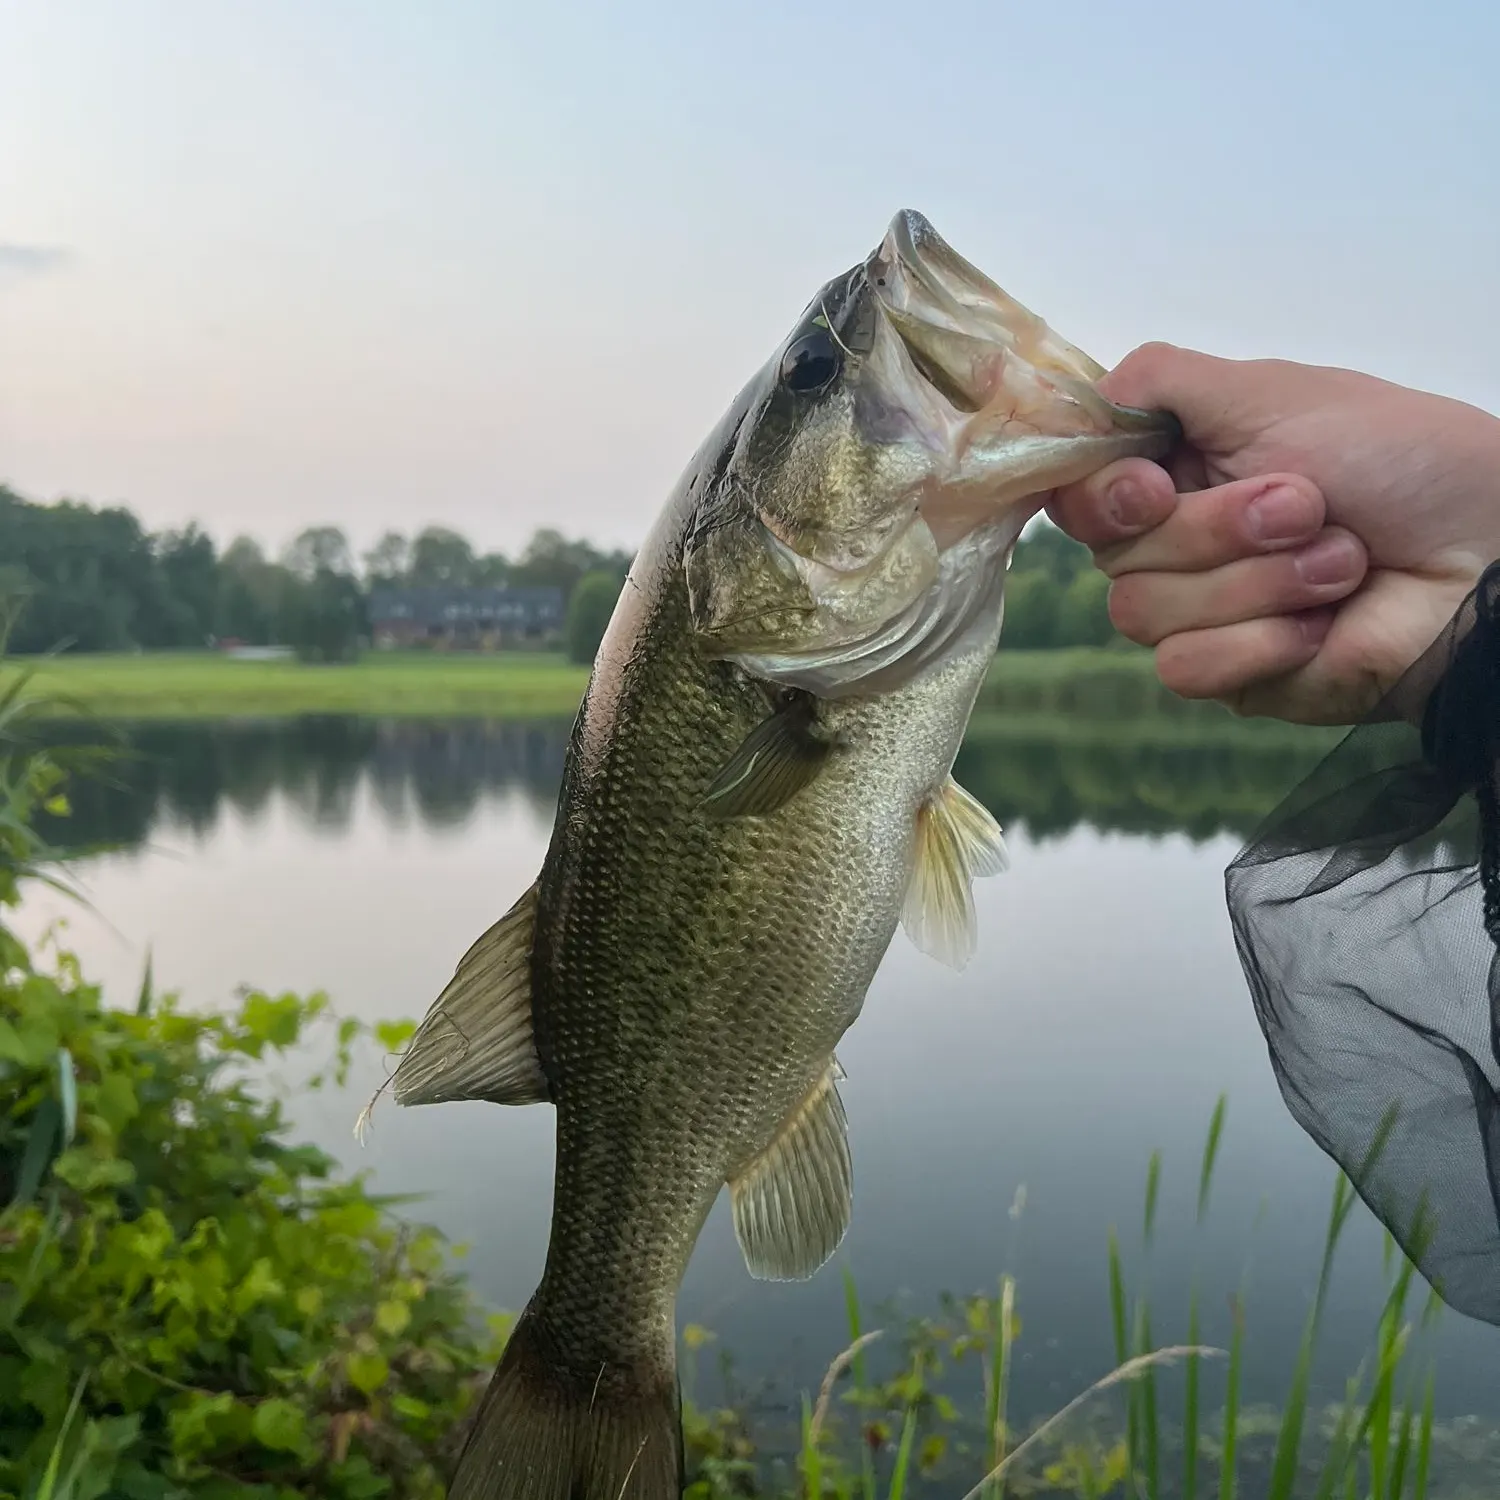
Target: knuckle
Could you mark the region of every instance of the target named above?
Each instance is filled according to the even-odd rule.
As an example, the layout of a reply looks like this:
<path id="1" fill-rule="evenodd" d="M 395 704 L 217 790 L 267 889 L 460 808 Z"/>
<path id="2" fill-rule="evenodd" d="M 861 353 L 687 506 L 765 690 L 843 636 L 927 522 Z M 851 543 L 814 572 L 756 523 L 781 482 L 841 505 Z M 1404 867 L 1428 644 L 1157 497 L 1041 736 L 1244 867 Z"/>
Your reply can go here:
<path id="1" fill-rule="evenodd" d="M 1140 575 L 1128 575 L 1112 581 L 1108 596 L 1108 610 L 1111 622 L 1119 633 L 1137 644 L 1153 646 L 1160 641 L 1162 633 L 1155 622 L 1149 583 L 1143 585 Z"/>
<path id="2" fill-rule="evenodd" d="M 1205 665 L 1201 648 L 1196 648 L 1192 642 L 1169 636 L 1156 647 L 1155 662 L 1157 674 L 1163 686 L 1178 696 L 1187 699 L 1199 699 L 1213 696 L 1212 685 L 1205 680 Z"/>
<path id="3" fill-rule="evenodd" d="M 1150 340 L 1138 346 L 1128 354 L 1116 369 L 1116 373 L 1129 369 L 1132 374 L 1152 373 L 1160 370 L 1172 361 L 1179 352 L 1176 346 L 1166 341 Z"/>
<path id="4" fill-rule="evenodd" d="M 1134 348 L 1100 381 L 1100 390 L 1114 400 L 1134 405 L 1142 394 L 1154 388 L 1167 373 L 1178 351 L 1170 344 L 1160 341 L 1151 341 Z"/>

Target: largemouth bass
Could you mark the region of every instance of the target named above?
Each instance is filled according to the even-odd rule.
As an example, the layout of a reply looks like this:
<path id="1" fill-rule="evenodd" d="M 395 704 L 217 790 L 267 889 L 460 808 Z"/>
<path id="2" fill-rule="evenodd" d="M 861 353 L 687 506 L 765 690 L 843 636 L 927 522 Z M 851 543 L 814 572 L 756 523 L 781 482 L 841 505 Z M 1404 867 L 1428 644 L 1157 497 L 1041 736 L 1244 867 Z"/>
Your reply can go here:
<path id="1" fill-rule="evenodd" d="M 874 254 L 826 284 L 697 453 L 638 554 L 603 640 L 570 742 L 552 839 L 537 881 L 464 957 L 395 1069 L 390 1085 L 403 1106 L 463 1099 L 553 1104 L 557 1123 L 554 1205 L 546 1268 L 483 1398 L 449 1494 L 457 1500 L 663 1500 L 683 1488 L 674 1329 L 676 1293 L 706 1216 L 727 1183 L 745 1264 L 758 1278 L 808 1278 L 833 1255 L 851 1219 L 852 1171 L 836 1052 L 899 925 L 930 955 L 961 966 L 976 942 L 971 882 L 1006 865 L 1001 829 L 949 774 L 1000 632 L 1005 571 L 1020 530 L 1053 489 L 1124 455 L 1162 456 L 1177 434 L 1171 417 L 1116 408 L 1095 392 L 1098 367 L 948 247 L 919 214 L 900 213 Z"/>

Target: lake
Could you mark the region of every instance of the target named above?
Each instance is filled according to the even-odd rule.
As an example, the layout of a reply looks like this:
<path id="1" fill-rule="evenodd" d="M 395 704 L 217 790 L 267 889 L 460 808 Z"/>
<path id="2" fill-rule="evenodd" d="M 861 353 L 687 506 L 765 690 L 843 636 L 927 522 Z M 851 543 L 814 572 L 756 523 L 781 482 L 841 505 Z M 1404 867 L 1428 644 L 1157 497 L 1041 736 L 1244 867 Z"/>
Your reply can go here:
<path id="1" fill-rule="evenodd" d="M 859 1020 L 841 1048 L 856 1178 L 854 1224 L 834 1263 L 805 1285 L 756 1284 L 743 1270 L 723 1198 L 702 1237 L 682 1292 L 679 1317 L 711 1328 L 742 1374 L 786 1395 L 815 1382 L 846 1341 L 840 1266 L 851 1267 L 865 1299 L 912 1315 L 936 1312 L 940 1293 L 993 1290 L 1002 1270 L 1019 1275 L 1018 1413 L 1050 1412 L 1112 1365 L 1105 1254 L 1109 1228 L 1138 1248 L 1148 1159 L 1160 1147 L 1164 1176 L 1150 1273 L 1158 1341 L 1181 1339 L 1192 1278 L 1203 1286 L 1206 1340 L 1227 1345 L 1230 1295 L 1248 1276 L 1246 1400 L 1272 1401 L 1285 1391 L 1316 1276 L 1334 1169 L 1288 1117 L 1276 1089 L 1224 913 L 1222 872 L 1255 820 L 1311 761 L 1294 736 L 1226 732 L 1189 739 L 1141 722 L 1073 731 L 1015 720 L 976 723 L 956 773 L 1002 820 L 1012 852 L 1011 871 L 975 886 L 982 934 L 977 959 L 958 975 L 921 956 L 898 932 Z M 22 913 L 31 936 L 66 914 L 70 944 L 118 1003 L 133 1003 L 149 951 L 156 983 L 205 1008 L 231 1001 L 237 986 L 329 992 L 336 1010 L 372 1021 L 420 1016 L 469 944 L 535 878 L 550 831 L 568 724 L 311 719 L 134 728 L 119 785 L 77 787 L 71 836 L 123 845 L 76 868 L 92 913 L 37 891 Z M 426 1193 L 415 1212 L 472 1247 L 466 1264 L 478 1293 L 497 1307 L 521 1307 L 540 1273 L 549 1225 L 552 1112 L 457 1104 L 404 1111 L 383 1100 L 363 1150 L 351 1128 L 387 1063 L 367 1052 L 344 1093 L 289 1093 L 295 1127 L 386 1191 Z M 1383 1289 L 1379 1228 L 1361 1205 L 1339 1257 L 1321 1367 L 1322 1394 L 1332 1400 L 1369 1349 Z M 1500 1332 L 1444 1311 L 1437 1333 L 1440 1410 L 1500 1419 Z M 1193 1227 L 1202 1143 L 1218 1095 L 1228 1093 L 1228 1120 L 1206 1225 Z"/>

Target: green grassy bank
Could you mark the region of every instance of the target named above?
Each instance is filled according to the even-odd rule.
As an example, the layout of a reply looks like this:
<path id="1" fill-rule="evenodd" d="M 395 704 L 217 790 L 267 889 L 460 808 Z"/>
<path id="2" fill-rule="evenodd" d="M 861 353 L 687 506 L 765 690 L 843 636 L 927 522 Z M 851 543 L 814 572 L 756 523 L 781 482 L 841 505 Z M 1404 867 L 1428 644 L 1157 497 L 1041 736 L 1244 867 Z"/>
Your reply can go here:
<path id="1" fill-rule="evenodd" d="M 240 661 L 209 653 L 80 655 L 38 660 L 30 693 L 65 696 L 93 715 L 124 720 L 259 717 L 335 714 L 389 717 L 566 717 L 575 711 L 589 674 L 556 654 L 524 653 L 465 656 L 422 653 L 369 654 L 353 665 L 310 665 L 292 661 Z M 1143 720 L 1172 721 L 1175 731 L 1210 736 L 1244 731 L 1246 726 L 1218 706 L 1182 702 L 1159 685 L 1149 651 L 1085 648 L 1059 651 L 1005 651 L 998 653 L 976 708 L 976 724 L 1017 716 L 1055 715 L 1062 722 Z"/>
<path id="2" fill-rule="evenodd" d="M 69 655 L 39 663 L 32 689 L 41 696 L 65 695 L 86 711 L 102 717 L 149 719 L 284 717 L 300 715 L 547 717 L 571 714 L 576 708 L 589 674 L 557 655 L 519 652 L 489 656 L 372 653 L 352 665 L 314 665 L 291 661 L 237 660 L 211 653 L 164 653 L 133 655 Z"/>

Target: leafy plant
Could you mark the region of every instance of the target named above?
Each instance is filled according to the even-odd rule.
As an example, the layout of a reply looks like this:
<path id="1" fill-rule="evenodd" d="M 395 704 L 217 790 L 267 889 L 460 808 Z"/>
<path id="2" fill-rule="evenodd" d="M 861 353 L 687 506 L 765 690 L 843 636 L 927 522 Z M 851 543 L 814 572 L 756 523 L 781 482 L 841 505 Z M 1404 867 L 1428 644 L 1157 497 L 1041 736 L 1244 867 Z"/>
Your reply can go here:
<path id="1" fill-rule="evenodd" d="M 450 1443 L 503 1342 L 506 1320 L 479 1316 L 435 1231 L 401 1222 L 359 1182 L 335 1180 L 332 1161 L 316 1148 L 287 1144 L 279 1103 L 258 1096 L 241 1065 L 288 1053 L 326 1008 L 324 999 L 249 993 L 232 1016 L 196 1016 L 146 992 L 135 1012 L 108 1010 L 65 953 L 53 972 L 13 966 L 0 982 L 0 1198 L 8 1205 L 0 1215 L 0 1487 L 21 1488 L 45 1473 L 79 1473 L 69 1491 L 79 1499 L 113 1492 L 134 1497 L 438 1496 Z M 359 1027 L 340 1022 L 335 1075 L 344 1068 Z"/>
<path id="2" fill-rule="evenodd" d="M 109 1008 L 66 951 L 40 963 L 10 928 L 0 926 L 0 1494 L 55 1500 L 289 1497 L 441 1497 L 447 1458 L 506 1334 L 506 1319 L 480 1315 L 436 1231 L 405 1222 L 359 1181 L 339 1180 L 324 1152 L 288 1142 L 280 1104 L 258 1088 L 265 1064 L 299 1046 L 315 1022 L 332 1022 L 325 997 L 246 993 L 232 1015 L 190 1014 L 146 983 L 132 1009 Z M 34 829 L 38 815 L 63 812 L 60 766 L 24 728 L 31 712 L 20 673 L 0 690 L 0 908 L 15 906 L 23 878 L 46 874 L 51 852 Z M 341 1083 L 364 1026 L 338 1021 L 329 1076 Z"/>

